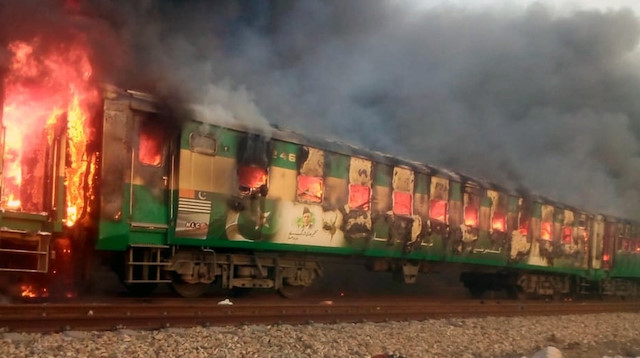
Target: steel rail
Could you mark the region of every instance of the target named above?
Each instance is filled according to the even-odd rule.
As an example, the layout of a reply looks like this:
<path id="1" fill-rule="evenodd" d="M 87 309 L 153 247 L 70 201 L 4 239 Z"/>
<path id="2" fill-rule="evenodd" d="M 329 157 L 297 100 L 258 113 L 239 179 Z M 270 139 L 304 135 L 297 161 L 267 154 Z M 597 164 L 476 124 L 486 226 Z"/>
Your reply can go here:
<path id="1" fill-rule="evenodd" d="M 472 301 L 404 303 L 396 302 L 369 302 L 365 301 L 333 303 L 329 302 L 311 303 L 264 304 L 248 303 L 229 305 L 220 305 L 205 302 L 135 303 L 61 303 L 0 305 L 0 329 L 7 331 L 28 332 L 56 332 L 68 330 L 110 330 L 122 328 L 139 329 L 154 329 L 170 327 L 215 326 L 254 324 L 289 324 L 355 322 L 370 321 L 374 322 L 431 319 L 458 317 L 462 318 L 496 316 L 529 316 L 587 314 L 611 312 L 640 312 L 640 302 L 530 302 L 508 301 Z"/>

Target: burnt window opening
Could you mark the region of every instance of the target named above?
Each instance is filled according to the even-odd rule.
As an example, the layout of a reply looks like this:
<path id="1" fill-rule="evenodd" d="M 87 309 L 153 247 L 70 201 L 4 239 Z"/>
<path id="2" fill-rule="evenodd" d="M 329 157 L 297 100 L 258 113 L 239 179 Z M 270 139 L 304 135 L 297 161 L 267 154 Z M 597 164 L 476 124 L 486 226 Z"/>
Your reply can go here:
<path id="1" fill-rule="evenodd" d="M 431 219 L 445 223 L 447 222 L 447 200 L 433 199 L 430 202 L 430 207 L 429 211 Z"/>
<path id="2" fill-rule="evenodd" d="M 323 178 L 319 177 L 315 177 L 303 175 L 298 176 L 297 191 L 297 197 L 298 201 L 306 203 L 322 203 L 324 185 Z"/>
<path id="3" fill-rule="evenodd" d="M 210 136 L 194 132 L 189 135 L 189 146 L 191 151 L 198 153 L 209 155 L 216 155 L 217 151 L 217 143 L 216 139 Z"/>
<path id="4" fill-rule="evenodd" d="M 248 134 L 240 139 L 238 147 L 238 166 L 237 170 L 238 182 L 238 189 L 241 195 L 246 196 L 253 196 L 257 195 L 266 196 L 268 191 L 268 176 L 269 154 L 271 151 L 269 139 L 258 134 Z"/>
<path id="5" fill-rule="evenodd" d="M 413 199 L 411 193 L 402 191 L 393 191 L 393 213 L 396 215 L 403 215 L 408 216 L 412 214 Z"/>
<path id="6" fill-rule="evenodd" d="M 324 191 L 324 152 L 315 148 L 304 146 L 300 148 L 300 152 L 297 158 L 297 162 L 299 169 L 299 174 L 297 180 L 296 196 L 298 201 L 302 203 L 310 203 L 317 204 L 322 203 Z"/>
<path id="7" fill-rule="evenodd" d="M 370 210 L 371 196 L 371 188 L 370 186 L 354 184 L 349 184 L 349 208 L 356 210 L 363 210 L 368 211 Z"/>
<path id="8" fill-rule="evenodd" d="M 141 125 L 138 141 L 138 160 L 143 165 L 157 167 L 161 167 L 163 160 L 163 148 L 164 136 L 162 128 L 149 122 L 146 122 Z"/>
<path id="9" fill-rule="evenodd" d="M 573 228 L 568 226 L 564 226 L 562 230 L 562 242 L 565 244 L 571 244 L 573 241 Z"/>
<path id="10" fill-rule="evenodd" d="M 349 167 L 349 172 L 348 176 L 349 184 L 348 188 L 349 194 L 348 203 L 350 210 L 357 210 L 370 211 L 372 206 L 371 204 L 373 191 L 372 188 L 372 162 L 365 159 L 355 157 L 351 157 Z"/>
<path id="11" fill-rule="evenodd" d="M 449 184 L 447 179 L 434 176 L 431 177 L 430 196 L 431 198 L 429 204 L 429 216 L 431 220 L 444 223 L 448 223 L 448 206 Z"/>
<path id="12" fill-rule="evenodd" d="M 520 198 L 518 225 L 518 230 L 521 235 L 527 236 L 529 229 L 531 217 L 531 204 L 521 199 Z"/>
<path id="13" fill-rule="evenodd" d="M 501 232 L 505 232 L 506 230 L 506 217 L 505 213 L 501 212 L 495 212 L 492 219 L 492 227 L 491 225 L 492 230 Z"/>
<path id="14" fill-rule="evenodd" d="M 463 197 L 464 201 L 464 224 L 469 227 L 475 228 L 478 227 L 479 221 L 479 211 L 481 203 L 481 189 L 471 183 L 467 183 L 465 186 L 465 192 Z"/>

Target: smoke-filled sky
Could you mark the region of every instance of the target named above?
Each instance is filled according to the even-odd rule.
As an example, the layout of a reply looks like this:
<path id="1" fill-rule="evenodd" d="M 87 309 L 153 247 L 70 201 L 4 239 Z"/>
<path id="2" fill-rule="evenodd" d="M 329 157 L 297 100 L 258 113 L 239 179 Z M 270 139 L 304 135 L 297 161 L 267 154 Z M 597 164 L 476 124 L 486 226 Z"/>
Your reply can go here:
<path id="1" fill-rule="evenodd" d="M 81 37 L 92 47 L 97 80 L 153 91 L 194 103 L 198 117 L 220 121 L 243 121 L 263 125 L 268 122 L 307 134 L 343 140 L 357 145 L 448 168 L 512 187 L 526 187 L 533 192 L 594 211 L 640 219 L 640 50 L 640 8 L 631 1 L 500 1 L 386 0 L 216 1 L 194 0 L 97 1 L 3 0 L 0 4 L 0 43 L 41 37 L 43 43 L 62 43 L 67 39 Z"/>

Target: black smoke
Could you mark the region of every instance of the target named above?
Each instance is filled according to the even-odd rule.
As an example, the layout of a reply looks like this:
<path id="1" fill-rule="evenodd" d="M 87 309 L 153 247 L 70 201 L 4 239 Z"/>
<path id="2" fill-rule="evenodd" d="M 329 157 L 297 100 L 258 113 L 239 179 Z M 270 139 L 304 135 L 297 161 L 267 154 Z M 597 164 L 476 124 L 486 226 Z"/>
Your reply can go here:
<path id="1" fill-rule="evenodd" d="M 97 80 L 190 99 L 198 117 L 220 121 L 243 121 L 265 126 L 268 122 L 304 133 L 342 139 L 365 147 L 449 168 L 511 186 L 525 186 L 534 192 L 594 211 L 639 218 L 640 188 L 640 110 L 637 96 L 640 91 L 637 48 L 640 32 L 638 17 L 631 9 L 583 10 L 559 14 L 539 3 L 513 12 L 445 6 L 419 9 L 403 1 L 333 1 L 329 0 L 275 1 L 79 1 L 25 0 L 0 4 L 0 41 L 7 42 L 41 36 L 57 43 L 78 35 L 92 45 Z"/>

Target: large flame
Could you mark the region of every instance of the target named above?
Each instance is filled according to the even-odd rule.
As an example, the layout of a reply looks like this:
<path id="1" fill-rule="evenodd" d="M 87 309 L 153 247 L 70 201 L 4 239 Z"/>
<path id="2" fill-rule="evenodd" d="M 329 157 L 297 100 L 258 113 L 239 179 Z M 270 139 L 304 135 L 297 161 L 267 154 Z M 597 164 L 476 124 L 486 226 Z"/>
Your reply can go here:
<path id="1" fill-rule="evenodd" d="M 90 82 L 92 71 L 88 58 L 88 53 L 80 44 L 68 45 L 45 46 L 37 39 L 30 42 L 13 42 L 8 45 L 12 58 L 5 80 L 5 95 L 3 121 L 5 133 L 2 198 L 0 206 L 8 210 L 43 211 L 45 165 L 50 165 L 53 176 L 64 177 L 65 223 L 69 226 L 74 224 L 80 212 L 87 209 L 85 188 L 90 187 L 90 175 L 86 175 L 87 170 L 93 171 L 93 165 L 88 165 L 87 144 L 91 134 L 88 120 L 90 111 L 97 102 L 99 92 Z M 45 164 L 45 154 L 50 148 L 54 135 L 54 128 L 60 128 L 64 142 L 65 153 L 57 153 L 64 161 L 64 167 L 54 168 L 50 162 Z"/>

